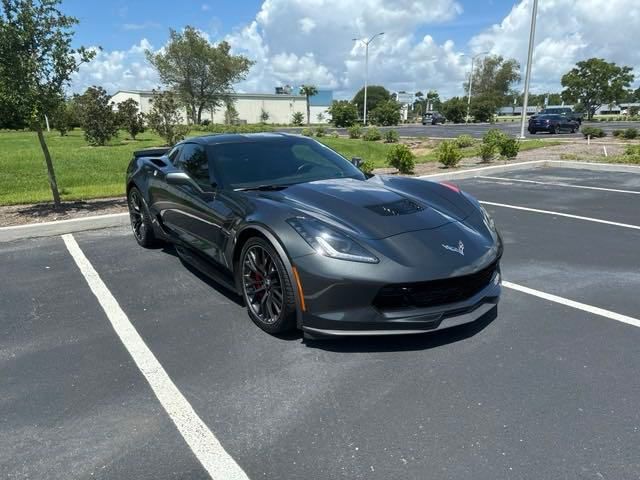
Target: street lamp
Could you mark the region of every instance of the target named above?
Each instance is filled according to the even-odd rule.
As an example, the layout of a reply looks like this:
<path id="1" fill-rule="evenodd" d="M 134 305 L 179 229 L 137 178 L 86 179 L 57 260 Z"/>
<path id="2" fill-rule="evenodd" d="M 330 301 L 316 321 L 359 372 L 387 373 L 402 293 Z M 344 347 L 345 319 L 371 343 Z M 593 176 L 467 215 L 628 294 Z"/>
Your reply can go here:
<path id="1" fill-rule="evenodd" d="M 527 68 L 526 68 L 524 92 L 523 103 L 523 107 L 521 119 L 521 129 L 519 138 L 524 139 L 525 125 L 527 115 L 529 87 L 532 63 L 532 59 L 534 44 L 538 0 L 534 0 L 533 2 L 531 23 L 530 32 L 528 52 Z"/>
<path id="2" fill-rule="evenodd" d="M 488 51 L 484 51 L 472 56 L 471 57 L 471 71 L 469 79 L 468 94 L 467 106 L 466 121 L 465 123 L 469 123 L 470 115 L 470 101 L 472 89 L 473 74 L 474 70 L 474 65 L 476 58 L 489 53 Z M 462 54 L 463 57 L 468 55 Z"/>
<path id="3" fill-rule="evenodd" d="M 353 41 L 358 41 L 362 42 L 365 46 L 365 74 L 364 97 L 364 105 L 363 124 L 366 125 L 367 121 L 367 97 L 368 75 L 368 53 L 369 45 L 375 38 L 379 36 L 384 35 L 384 32 L 381 32 L 374 35 L 367 40 L 356 38 L 353 39 Z"/>

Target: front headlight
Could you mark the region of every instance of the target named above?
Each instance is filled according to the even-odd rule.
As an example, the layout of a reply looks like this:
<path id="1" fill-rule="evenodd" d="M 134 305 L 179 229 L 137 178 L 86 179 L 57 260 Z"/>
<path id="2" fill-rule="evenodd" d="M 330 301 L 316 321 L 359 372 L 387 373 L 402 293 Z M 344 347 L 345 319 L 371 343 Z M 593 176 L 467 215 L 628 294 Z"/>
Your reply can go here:
<path id="1" fill-rule="evenodd" d="M 297 217 L 286 220 L 306 242 L 320 255 L 337 259 L 359 262 L 370 263 L 378 263 L 379 260 L 356 242 L 346 235 L 332 227 L 322 222 L 315 219 L 304 217 Z"/>

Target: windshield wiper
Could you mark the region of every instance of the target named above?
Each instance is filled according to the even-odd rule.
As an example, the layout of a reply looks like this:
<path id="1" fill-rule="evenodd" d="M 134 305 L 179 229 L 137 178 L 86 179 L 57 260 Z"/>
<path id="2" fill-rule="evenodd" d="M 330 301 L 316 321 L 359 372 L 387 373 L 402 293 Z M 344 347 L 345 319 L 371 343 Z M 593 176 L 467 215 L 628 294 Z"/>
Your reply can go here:
<path id="1" fill-rule="evenodd" d="M 271 191 L 284 189 L 288 187 L 288 184 L 265 184 L 261 185 L 246 187 L 235 188 L 234 191 Z"/>

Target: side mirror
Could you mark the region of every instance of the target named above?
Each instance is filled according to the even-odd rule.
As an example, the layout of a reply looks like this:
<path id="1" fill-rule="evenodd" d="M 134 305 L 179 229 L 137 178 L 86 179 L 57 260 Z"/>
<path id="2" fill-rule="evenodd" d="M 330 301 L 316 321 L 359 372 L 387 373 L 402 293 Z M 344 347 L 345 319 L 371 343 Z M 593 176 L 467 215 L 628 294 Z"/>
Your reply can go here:
<path id="1" fill-rule="evenodd" d="M 351 162 L 356 168 L 360 168 L 360 167 L 362 163 L 363 162 L 361 157 L 352 157 Z"/>

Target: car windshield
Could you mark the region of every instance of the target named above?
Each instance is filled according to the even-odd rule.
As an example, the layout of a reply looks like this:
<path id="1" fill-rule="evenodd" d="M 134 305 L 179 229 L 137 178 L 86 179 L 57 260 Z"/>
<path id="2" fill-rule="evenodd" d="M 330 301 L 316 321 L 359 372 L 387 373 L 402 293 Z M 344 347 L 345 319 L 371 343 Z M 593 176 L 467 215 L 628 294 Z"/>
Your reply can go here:
<path id="1" fill-rule="evenodd" d="M 364 174 L 343 157 L 324 145 L 309 139 L 286 138 L 262 141 L 219 144 L 211 146 L 209 152 L 216 178 L 223 187 L 231 189 L 249 188 L 263 186 L 288 185 L 326 179 L 347 178 L 365 179 Z"/>

